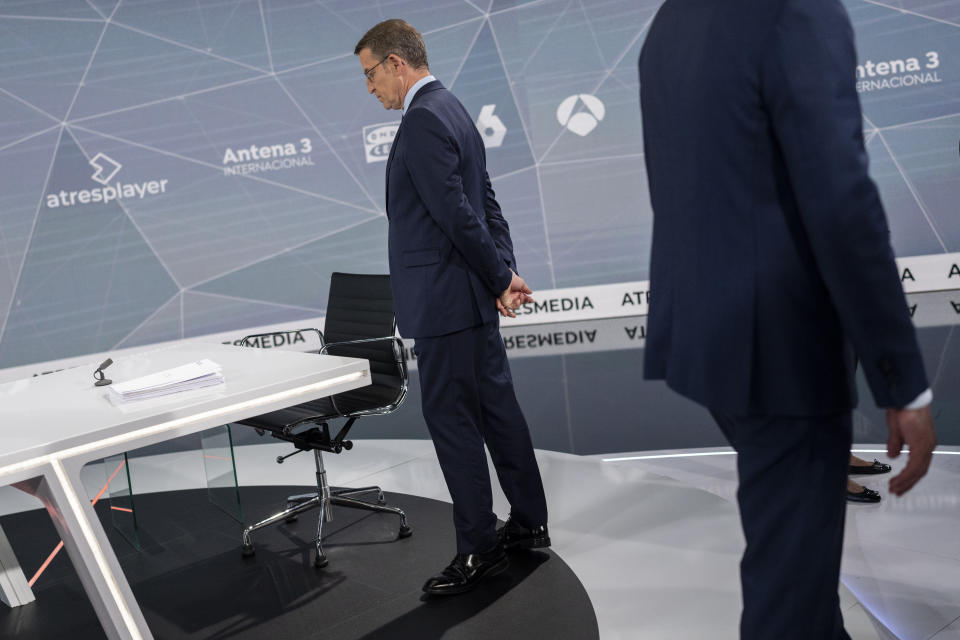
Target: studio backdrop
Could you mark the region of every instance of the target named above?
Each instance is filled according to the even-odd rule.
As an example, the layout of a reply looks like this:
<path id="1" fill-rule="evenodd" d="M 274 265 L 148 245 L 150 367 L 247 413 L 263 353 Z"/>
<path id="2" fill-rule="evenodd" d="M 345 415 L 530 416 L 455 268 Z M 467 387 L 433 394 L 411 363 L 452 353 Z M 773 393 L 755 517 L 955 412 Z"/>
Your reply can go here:
<path id="1" fill-rule="evenodd" d="M 0 0 L 0 369 L 112 350 L 323 316 L 330 272 L 386 272 L 385 161 L 400 118 L 369 95 L 352 47 L 368 28 L 382 19 L 402 16 L 425 35 L 432 72 L 462 100 L 483 136 L 493 185 L 513 232 L 520 272 L 536 291 L 646 281 L 652 217 L 644 167 L 636 65 L 647 27 L 660 3 L 655 0 L 448 0 L 371 2 L 338 0 Z M 860 65 L 854 78 L 864 107 L 864 130 L 873 176 L 884 198 L 898 258 L 960 252 L 960 161 L 960 3 L 937 0 L 845 0 L 856 32 Z M 960 286 L 960 271 L 941 275 Z"/>

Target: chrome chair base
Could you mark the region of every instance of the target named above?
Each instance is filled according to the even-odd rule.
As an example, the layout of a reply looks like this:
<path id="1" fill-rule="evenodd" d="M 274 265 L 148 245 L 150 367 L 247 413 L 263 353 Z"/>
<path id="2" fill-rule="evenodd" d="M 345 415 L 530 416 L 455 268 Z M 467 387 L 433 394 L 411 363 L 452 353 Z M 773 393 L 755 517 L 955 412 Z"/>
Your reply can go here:
<path id="1" fill-rule="evenodd" d="M 357 488 L 331 488 L 327 482 L 321 452 L 314 449 L 318 492 L 288 496 L 286 502 L 287 508 L 245 528 L 242 534 L 242 555 L 248 558 L 256 553 L 252 537 L 252 532 L 281 521 L 292 522 L 296 520 L 300 513 L 319 507 L 321 511 L 318 520 L 315 542 L 316 553 L 313 564 L 318 568 L 326 566 L 328 561 L 322 547 L 323 522 L 333 520 L 332 505 L 397 515 L 400 519 L 398 540 L 412 535 L 412 530 L 407 523 L 405 512 L 400 508 L 386 505 L 382 489 L 376 486 Z M 371 493 L 376 493 L 376 502 L 368 502 L 354 497 Z"/>

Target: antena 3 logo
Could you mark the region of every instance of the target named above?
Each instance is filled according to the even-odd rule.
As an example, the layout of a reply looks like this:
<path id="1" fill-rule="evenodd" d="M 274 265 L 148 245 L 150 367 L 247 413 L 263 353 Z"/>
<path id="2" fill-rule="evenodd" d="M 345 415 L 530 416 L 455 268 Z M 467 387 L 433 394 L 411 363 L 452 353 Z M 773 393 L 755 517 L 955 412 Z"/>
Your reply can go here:
<path id="1" fill-rule="evenodd" d="M 365 126 L 362 131 L 364 142 L 366 162 L 370 163 L 386 161 L 389 156 L 390 149 L 401 122 L 392 122 Z"/>
<path id="2" fill-rule="evenodd" d="M 103 204 L 126 199 L 143 199 L 149 196 L 166 193 L 168 179 L 150 180 L 134 183 L 123 183 L 118 181 L 111 185 L 110 181 L 117 176 L 123 165 L 100 151 L 88 163 L 95 169 L 90 179 L 104 186 L 87 189 L 71 190 L 61 190 L 46 194 L 46 205 L 49 209 L 99 203 Z"/>
<path id="3" fill-rule="evenodd" d="M 583 137 L 592 132 L 605 117 L 605 107 L 602 101 L 594 95 L 588 94 L 575 94 L 564 99 L 557 108 L 556 115 L 558 122 L 576 135 Z"/>
<path id="4" fill-rule="evenodd" d="M 224 152 L 222 163 L 224 167 L 223 171 L 225 176 L 246 175 L 252 173 L 283 170 L 305 166 L 313 166 L 312 155 L 312 142 L 311 138 L 303 137 L 296 143 L 289 142 L 280 144 L 262 145 L 253 144 L 248 147 L 236 149 L 229 148 Z"/>

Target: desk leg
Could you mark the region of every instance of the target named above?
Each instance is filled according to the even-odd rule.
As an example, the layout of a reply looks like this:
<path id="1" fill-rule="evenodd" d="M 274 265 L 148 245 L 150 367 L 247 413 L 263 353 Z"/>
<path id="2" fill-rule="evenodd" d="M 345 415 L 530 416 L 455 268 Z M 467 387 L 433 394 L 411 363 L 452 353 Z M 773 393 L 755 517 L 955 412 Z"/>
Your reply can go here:
<path id="1" fill-rule="evenodd" d="M 0 601 L 11 607 L 21 606 L 35 600 L 34 595 L 21 569 L 2 527 L 0 527 Z"/>
<path id="2" fill-rule="evenodd" d="M 43 476 L 15 484 L 17 488 L 36 496 L 43 502 L 50 516 L 108 638 L 112 640 L 149 640 L 153 638 L 101 524 L 85 493 L 80 478 L 81 463 L 55 460 L 43 469 Z"/>

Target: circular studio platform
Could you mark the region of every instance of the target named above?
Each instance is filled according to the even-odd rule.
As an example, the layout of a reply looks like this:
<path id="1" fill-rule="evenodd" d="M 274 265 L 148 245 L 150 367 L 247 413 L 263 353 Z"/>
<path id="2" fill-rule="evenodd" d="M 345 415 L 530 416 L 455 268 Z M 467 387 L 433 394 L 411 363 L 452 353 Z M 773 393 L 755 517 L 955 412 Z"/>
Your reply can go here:
<path id="1" fill-rule="evenodd" d="M 205 489 L 191 489 L 142 494 L 136 497 L 141 546 L 139 552 L 110 525 L 105 502 L 97 507 L 134 593 L 156 639 L 278 638 L 325 639 L 372 639 L 518 637 L 535 628 L 540 638 L 599 638 L 597 619 L 582 583 L 562 559 L 550 551 L 511 554 L 511 567 L 464 597 L 428 598 L 420 591 L 424 580 L 447 565 L 455 551 L 449 502 L 387 492 L 387 502 L 405 509 L 414 535 L 398 540 L 396 516 L 335 507 L 334 519 L 324 525 L 325 551 L 330 563 L 323 569 L 313 568 L 313 541 L 319 510 L 308 511 L 295 522 L 272 526 L 255 533 L 256 555 L 241 557 L 239 523 L 209 503 Z M 66 554 L 60 552 L 34 587 L 36 602 L 14 609 L 0 607 L 0 638 L 104 638 L 104 633 Z M 34 510 L 6 516 L 3 523 L 12 544 L 22 558 L 45 557 L 59 540 L 45 510 Z M 311 491 L 305 486 L 241 487 L 241 500 L 247 521 L 277 511 L 286 495 Z"/>

